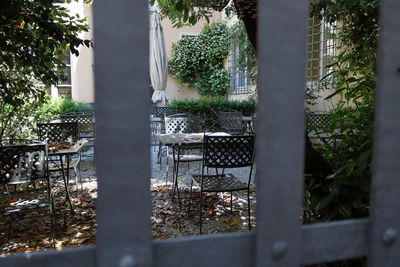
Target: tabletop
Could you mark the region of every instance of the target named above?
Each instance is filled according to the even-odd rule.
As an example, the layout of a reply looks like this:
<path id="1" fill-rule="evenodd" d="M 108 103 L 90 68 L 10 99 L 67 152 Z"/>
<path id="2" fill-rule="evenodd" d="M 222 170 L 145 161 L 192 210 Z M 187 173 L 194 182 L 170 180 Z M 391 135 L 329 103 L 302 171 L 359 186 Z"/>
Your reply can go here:
<path id="1" fill-rule="evenodd" d="M 249 122 L 250 120 L 250 123 L 253 119 L 253 117 L 249 116 L 243 116 L 242 119 L 244 121 L 248 121 Z"/>
<path id="2" fill-rule="evenodd" d="M 206 135 L 229 136 L 230 134 L 223 132 L 205 132 L 207 133 L 201 132 L 203 133 L 185 133 L 163 134 L 156 134 L 155 136 L 158 141 L 163 145 L 172 146 L 170 145 L 190 144 L 198 144 L 203 142 L 204 136 L 205 135 Z"/>
<path id="3" fill-rule="evenodd" d="M 159 117 L 152 117 L 151 115 L 150 120 L 150 122 L 161 122 L 161 118 Z"/>
<path id="4" fill-rule="evenodd" d="M 79 153 L 84 146 L 88 141 L 84 139 L 83 140 L 79 140 L 73 143 L 71 147 L 54 151 L 49 151 L 49 156 L 64 155 L 68 155 L 75 154 Z M 49 148 L 51 148 L 51 144 L 49 144 Z"/>

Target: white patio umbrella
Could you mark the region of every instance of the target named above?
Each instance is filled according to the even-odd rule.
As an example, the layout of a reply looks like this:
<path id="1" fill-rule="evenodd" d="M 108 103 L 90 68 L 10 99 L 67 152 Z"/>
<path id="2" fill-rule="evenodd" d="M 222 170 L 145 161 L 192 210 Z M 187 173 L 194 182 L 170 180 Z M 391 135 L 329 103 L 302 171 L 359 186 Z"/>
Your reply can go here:
<path id="1" fill-rule="evenodd" d="M 150 20 L 150 76 L 152 87 L 154 88 L 154 92 L 152 96 L 152 102 L 160 104 L 165 105 L 168 100 L 166 93 L 167 73 L 167 54 L 166 56 L 164 37 L 162 28 L 160 15 L 156 12 L 152 12 Z"/>

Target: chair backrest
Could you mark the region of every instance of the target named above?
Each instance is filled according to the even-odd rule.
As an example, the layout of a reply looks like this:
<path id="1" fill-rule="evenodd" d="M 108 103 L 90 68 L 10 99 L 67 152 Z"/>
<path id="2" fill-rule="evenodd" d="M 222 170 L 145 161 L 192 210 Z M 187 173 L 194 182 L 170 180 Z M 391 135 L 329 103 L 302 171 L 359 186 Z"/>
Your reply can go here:
<path id="1" fill-rule="evenodd" d="M 151 103 L 151 114 L 153 114 L 154 116 L 155 112 L 155 108 L 157 107 L 156 103 Z"/>
<path id="2" fill-rule="evenodd" d="M 255 140 L 254 136 L 235 136 L 237 135 L 229 136 L 211 136 L 205 135 L 204 139 L 203 160 L 203 166 L 207 167 L 216 168 L 236 168 L 241 167 L 252 166 L 254 161 L 254 152 Z"/>
<path id="3" fill-rule="evenodd" d="M 178 113 L 178 109 L 175 107 L 161 107 L 157 106 L 154 108 L 154 112 L 153 116 L 158 118 L 163 116 L 165 113 L 165 116 L 169 116 Z"/>
<path id="4" fill-rule="evenodd" d="M 325 128 L 330 126 L 331 122 L 331 114 L 326 112 L 308 112 L 306 118 L 306 125 L 308 130 L 321 130 Z"/>
<path id="5" fill-rule="evenodd" d="M 243 122 L 243 116 L 241 112 L 239 111 L 220 111 L 218 114 L 220 127 L 223 131 L 239 133 L 244 132 L 246 128 L 244 123 Z"/>
<path id="6" fill-rule="evenodd" d="M 165 117 L 165 132 L 166 134 L 179 133 L 190 133 L 199 132 L 200 128 L 200 124 L 198 119 L 195 117 L 188 116 L 184 115 L 186 116 L 171 116 Z"/>
<path id="7" fill-rule="evenodd" d="M 12 145 L 13 141 L 8 144 L 0 147 L 0 185 L 14 184 L 18 184 L 30 182 L 40 179 L 46 178 L 48 174 L 47 161 L 47 144 L 43 142 L 34 142 L 26 139 L 26 144 Z M 7 142 L 1 141 L 4 145 Z"/>
<path id="8" fill-rule="evenodd" d="M 46 140 L 49 142 L 57 142 L 68 141 L 71 137 L 72 141 L 76 141 L 79 139 L 78 122 L 62 122 L 60 123 L 39 123 L 38 126 L 38 138 L 41 140 Z"/>
<path id="9" fill-rule="evenodd" d="M 78 129 L 79 133 L 94 133 L 94 114 L 77 114 L 79 115 L 73 114 L 69 114 L 67 115 L 62 115 L 60 116 L 61 122 L 77 122 L 78 124 Z"/>

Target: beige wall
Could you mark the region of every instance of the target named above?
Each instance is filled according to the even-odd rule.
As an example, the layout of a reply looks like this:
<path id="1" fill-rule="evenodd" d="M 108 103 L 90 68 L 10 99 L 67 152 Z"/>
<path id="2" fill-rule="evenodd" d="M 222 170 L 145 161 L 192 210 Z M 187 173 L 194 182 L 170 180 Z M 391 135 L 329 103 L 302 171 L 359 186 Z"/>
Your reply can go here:
<path id="1" fill-rule="evenodd" d="M 78 50 L 79 52 L 79 58 L 71 54 L 71 69 L 72 91 L 72 98 L 77 101 L 89 103 L 94 103 L 94 74 L 93 63 L 94 65 L 93 49 L 85 46 L 80 46 Z M 78 2 L 72 2 L 69 6 L 72 14 L 78 14 L 82 17 L 87 17 L 89 25 L 93 26 L 92 5 L 84 4 L 81 0 Z M 93 40 L 93 32 L 92 27 L 88 32 L 82 33 L 78 36 L 83 39 Z"/>
<path id="2" fill-rule="evenodd" d="M 177 42 L 181 37 L 183 35 L 190 35 L 199 34 L 204 27 L 208 23 L 205 21 L 200 21 L 195 25 L 190 27 L 176 28 L 173 27 L 171 21 L 166 18 L 164 18 L 162 22 L 164 32 L 166 49 L 169 60 L 172 56 L 172 44 Z M 170 75 L 168 75 L 167 86 L 166 91 L 168 97 L 170 101 L 176 99 L 199 98 L 199 96 L 196 89 L 189 88 L 179 83 L 179 81 L 175 79 Z M 213 22 L 221 20 L 222 16 L 220 12 L 214 12 L 210 22 Z"/>
<path id="3" fill-rule="evenodd" d="M 82 46 L 78 49 L 80 53 L 79 57 L 71 55 L 72 94 L 72 98 L 77 101 L 93 103 L 95 98 L 94 89 L 94 65 L 93 49 Z M 203 28 L 208 23 L 205 21 L 200 21 L 193 27 L 173 28 L 171 21 L 166 18 L 162 20 L 167 54 L 169 60 L 172 56 L 171 52 L 172 48 L 172 44 L 177 42 L 183 34 L 199 34 Z M 166 90 L 170 101 L 174 99 L 197 98 L 199 97 L 196 89 L 189 88 L 179 83 L 179 81 L 168 75 L 167 86 Z M 92 20 L 92 6 L 85 4 L 81 0 L 78 2 L 73 2 L 68 6 L 71 11 L 71 14 L 79 14 L 80 16 L 88 18 L 89 25 L 93 25 Z M 222 16 L 220 12 L 214 12 L 210 22 L 213 22 L 221 20 Z M 87 33 L 83 33 L 79 36 L 84 39 L 93 39 L 93 32 L 92 29 Z"/>
<path id="4" fill-rule="evenodd" d="M 79 57 L 73 56 L 71 58 L 72 87 L 72 98 L 75 100 L 88 103 L 94 103 L 94 78 L 93 65 L 94 61 L 93 56 L 93 49 L 85 46 L 80 46 L 78 50 L 79 50 Z M 93 25 L 92 5 L 84 4 L 80 1 L 73 10 L 77 13 L 83 17 L 87 17 L 89 25 Z M 93 29 L 91 28 L 89 32 L 82 33 L 80 36 L 81 38 L 86 39 L 93 40 Z"/>
<path id="5" fill-rule="evenodd" d="M 254 98 L 257 99 L 258 97 L 256 90 L 256 86 L 252 86 L 249 90 L 249 93 L 239 94 L 231 94 L 227 97 L 231 100 L 246 100 L 250 98 Z"/>

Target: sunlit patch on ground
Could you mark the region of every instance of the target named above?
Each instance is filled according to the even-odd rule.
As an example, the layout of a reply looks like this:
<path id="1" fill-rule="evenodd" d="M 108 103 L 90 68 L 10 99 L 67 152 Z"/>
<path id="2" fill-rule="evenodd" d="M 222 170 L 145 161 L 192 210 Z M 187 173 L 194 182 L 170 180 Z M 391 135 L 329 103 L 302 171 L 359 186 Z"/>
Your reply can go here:
<path id="1" fill-rule="evenodd" d="M 65 202 L 65 193 L 63 184 L 59 178 L 54 183 L 53 189 L 55 198 L 56 216 L 55 224 L 52 231 L 51 220 L 47 208 L 32 212 L 8 214 L 0 213 L 0 255 L 3 256 L 13 253 L 24 252 L 31 252 L 35 251 L 55 248 L 59 250 L 68 247 L 77 247 L 84 246 L 95 243 L 96 219 L 95 221 L 95 200 L 97 197 L 97 181 L 94 179 L 83 179 L 83 189 L 77 196 L 76 185 L 71 181 L 71 195 L 75 210 L 75 214 L 71 213 L 68 206 Z M 0 203 L 4 204 L 10 200 L 10 198 L 2 197 Z"/>
<path id="2" fill-rule="evenodd" d="M 13 253 L 24 252 L 32 252 L 41 250 L 54 249 L 61 250 L 65 248 L 92 245 L 96 243 L 96 215 L 95 206 L 97 195 L 97 178 L 93 158 L 86 157 L 82 164 L 83 190 L 77 191 L 77 187 L 74 179 L 72 178 L 69 186 L 73 203 L 75 207 L 75 214 L 71 213 L 65 199 L 65 190 L 60 174 L 53 178 L 53 191 L 55 195 L 56 215 L 56 224 L 51 232 L 51 221 L 46 208 L 39 212 L 8 214 L 0 213 L 0 256 L 5 256 Z M 172 188 L 171 183 L 165 184 L 165 167 L 161 171 L 159 166 L 153 159 L 152 166 L 151 192 L 153 209 L 150 220 L 153 238 L 157 239 L 185 237 L 199 235 L 199 193 L 195 187 L 190 213 L 188 214 L 189 200 L 188 202 L 189 188 L 187 182 L 190 176 L 179 178 L 182 203 L 181 210 L 176 198 L 172 200 Z M 230 193 L 206 193 L 203 204 L 203 232 L 207 234 L 225 232 L 239 232 L 248 231 L 247 206 L 247 192 L 235 192 L 233 196 L 233 210 L 230 209 Z M 256 200 L 255 191 L 253 187 L 250 194 L 251 206 L 251 217 L 252 229 L 255 229 L 255 212 Z M 0 200 L 0 207 L 12 201 L 16 201 L 19 199 L 12 199 L 2 196 Z"/>
<path id="3" fill-rule="evenodd" d="M 181 210 L 176 196 L 172 201 L 172 190 L 170 185 L 161 184 L 152 180 L 152 185 L 151 189 L 153 200 L 153 210 L 151 219 L 154 238 L 159 239 L 173 237 L 185 237 L 199 234 L 199 192 L 193 194 L 190 213 L 188 215 L 190 187 L 182 186 L 180 190 L 181 194 L 182 205 Z M 247 202 L 247 194 L 243 192 L 233 194 L 233 210 L 230 209 L 230 193 L 213 193 L 205 194 L 203 201 L 203 233 L 236 232 L 248 231 Z M 252 229 L 255 229 L 255 194 L 253 191 L 250 198 L 251 202 L 251 217 Z"/>

